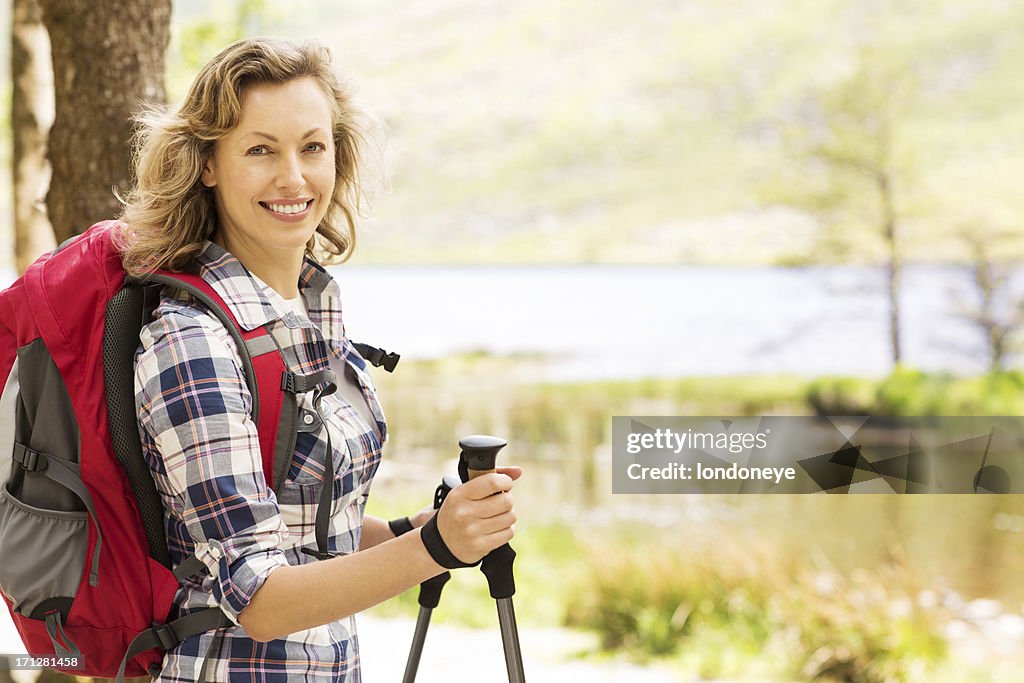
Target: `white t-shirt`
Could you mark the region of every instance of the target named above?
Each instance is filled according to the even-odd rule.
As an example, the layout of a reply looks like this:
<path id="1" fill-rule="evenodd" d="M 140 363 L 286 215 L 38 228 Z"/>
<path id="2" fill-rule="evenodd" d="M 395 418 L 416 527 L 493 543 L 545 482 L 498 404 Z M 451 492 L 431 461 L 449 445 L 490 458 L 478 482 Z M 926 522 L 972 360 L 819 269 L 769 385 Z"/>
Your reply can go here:
<path id="1" fill-rule="evenodd" d="M 377 434 L 380 439 L 379 428 L 359 385 L 354 372 L 343 360 L 330 356 L 331 370 L 335 373 L 337 380 L 337 395 L 351 405 L 359 415 Z M 286 304 L 300 319 L 309 320 L 303 298 L 300 296 L 293 299 L 284 299 Z"/>

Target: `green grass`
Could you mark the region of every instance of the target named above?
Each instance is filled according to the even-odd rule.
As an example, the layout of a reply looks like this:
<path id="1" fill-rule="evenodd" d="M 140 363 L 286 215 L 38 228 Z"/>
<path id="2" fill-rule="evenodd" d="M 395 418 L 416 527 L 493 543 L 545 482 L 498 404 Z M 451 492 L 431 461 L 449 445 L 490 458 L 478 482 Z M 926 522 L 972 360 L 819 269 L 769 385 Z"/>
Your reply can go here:
<path id="1" fill-rule="evenodd" d="M 817 413 L 831 415 L 945 416 L 999 416 L 1024 414 L 1024 372 L 1010 371 L 971 377 L 958 377 L 947 374 L 930 374 L 902 366 L 881 381 L 844 377 L 825 377 L 810 382 L 806 389 L 807 400 Z"/>
<path id="2" fill-rule="evenodd" d="M 802 680 L 838 680 L 850 683 L 879 683 L 910 680 L 907 674 L 916 668 L 927 670 L 944 660 L 947 645 L 940 632 L 947 614 L 941 609 L 919 606 L 912 576 L 892 565 L 847 574 L 832 566 L 808 566 L 753 526 L 726 541 L 705 534 L 663 542 L 654 553 L 647 544 L 620 537 L 594 548 L 589 579 L 577 584 L 567 610 L 567 624 L 597 630 L 606 649 L 626 650 L 642 661 L 654 657 L 673 657 L 685 668 L 706 677 L 763 675 Z"/>

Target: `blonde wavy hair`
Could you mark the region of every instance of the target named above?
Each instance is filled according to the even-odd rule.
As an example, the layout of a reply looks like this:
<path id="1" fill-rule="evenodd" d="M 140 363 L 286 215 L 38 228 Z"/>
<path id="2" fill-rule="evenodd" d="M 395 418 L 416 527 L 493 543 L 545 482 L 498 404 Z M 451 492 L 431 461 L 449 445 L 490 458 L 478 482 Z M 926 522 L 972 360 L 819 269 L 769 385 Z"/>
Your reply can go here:
<path id="1" fill-rule="evenodd" d="M 241 101 L 247 86 L 264 83 L 278 84 L 305 77 L 313 78 L 326 95 L 332 109 L 335 150 L 336 185 L 328 211 L 306 246 L 306 255 L 327 262 L 345 261 L 351 254 L 356 240 L 355 224 L 364 198 L 359 181 L 364 143 L 363 116 L 353 104 L 350 95 L 332 71 L 330 50 L 312 41 L 299 45 L 277 39 L 253 38 L 232 43 L 206 64 L 196 77 L 182 103 L 175 109 L 150 109 L 138 115 L 134 141 L 135 183 L 125 199 L 120 219 L 124 226 L 118 237 L 126 272 L 138 276 L 160 269 L 185 271 L 218 227 L 213 191 L 202 184 L 201 173 L 217 142 L 236 126 L 241 116 Z"/>

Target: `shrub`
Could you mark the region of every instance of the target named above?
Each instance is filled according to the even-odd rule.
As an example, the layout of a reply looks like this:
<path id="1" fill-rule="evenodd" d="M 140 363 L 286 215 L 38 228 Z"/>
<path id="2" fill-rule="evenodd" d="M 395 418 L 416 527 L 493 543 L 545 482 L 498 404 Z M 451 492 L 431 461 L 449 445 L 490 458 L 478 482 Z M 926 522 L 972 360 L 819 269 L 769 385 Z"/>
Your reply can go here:
<path id="1" fill-rule="evenodd" d="M 728 552 L 723 546 L 708 544 L 695 552 L 661 548 L 656 555 L 639 555 L 628 543 L 613 553 L 595 553 L 592 573 L 569 603 L 567 624 L 598 630 L 604 649 L 623 649 L 641 659 L 675 654 L 692 663 L 705 676 L 760 672 L 811 680 L 851 683 L 893 683 L 906 681 L 913 671 L 922 670 L 945 657 L 946 645 L 941 633 L 944 615 L 918 607 L 904 577 L 893 570 L 856 573 L 846 578 L 833 570 L 814 574 L 797 566 L 779 552 L 769 552 L 750 543 L 732 543 Z"/>
<path id="2" fill-rule="evenodd" d="M 974 378 L 959 378 L 946 374 L 931 374 L 900 366 L 887 377 L 880 381 L 855 378 L 824 378 L 809 382 L 805 392 L 805 399 L 817 415 L 946 416 L 1015 415 L 1024 413 L 1024 374 L 1016 371 L 995 373 Z"/>
<path id="3" fill-rule="evenodd" d="M 777 581 L 766 569 L 770 564 L 753 556 L 760 551 L 749 547 L 742 552 L 735 548 L 730 554 L 721 548 L 714 552 L 650 552 L 650 547 L 626 544 L 610 552 L 591 551 L 591 575 L 568 600 L 567 625 L 592 629 L 598 631 L 604 650 L 621 649 L 640 659 L 677 654 L 696 637 L 703 642 L 717 633 L 728 632 L 728 648 L 749 657 L 764 647 L 772 633 L 773 604 Z"/>
<path id="4" fill-rule="evenodd" d="M 807 386 L 806 399 L 817 415 L 840 416 L 871 414 L 874 409 L 877 389 L 875 381 L 860 378 L 843 377 L 839 378 L 825 378 L 813 381 Z"/>
<path id="5" fill-rule="evenodd" d="M 791 625 L 779 640 L 787 643 L 790 652 L 789 673 L 806 680 L 852 683 L 891 683 L 907 680 L 912 672 L 920 671 L 945 657 L 948 648 L 941 634 L 942 615 L 921 608 L 889 568 L 880 572 L 856 571 L 852 577 L 832 577 L 826 582 L 819 581 L 817 586 L 805 581 L 791 587 L 786 613 Z M 822 591 L 822 583 L 829 587 Z"/>

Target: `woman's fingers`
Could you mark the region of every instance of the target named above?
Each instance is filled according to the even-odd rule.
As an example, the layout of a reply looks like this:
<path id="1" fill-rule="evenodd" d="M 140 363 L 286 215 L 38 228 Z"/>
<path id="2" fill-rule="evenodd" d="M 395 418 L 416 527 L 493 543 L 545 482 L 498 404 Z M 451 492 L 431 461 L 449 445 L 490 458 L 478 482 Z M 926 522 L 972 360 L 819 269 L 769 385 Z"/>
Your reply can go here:
<path id="1" fill-rule="evenodd" d="M 514 508 L 514 498 L 512 493 L 508 492 L 499 492 L 484 499 L 479 502 L 479 516 L 482 518 L 491 518 L 513 510 Z"/>
<path id="2" fill-rule="evenodd" d="M 452 493 L 459 490 L 462 495 L 474 500 L 483 500 L 499 492 L 509 491 L 513 486 L 514 479 L 506 473 L 488 473 L 475 478 L 454 489 Z"/>
<path id="3" fill-rule="evenodd" d="M 497 467 L 496 471 L 500 474 L 504 474 L 515 480 L 519 479 L 522 475 L 523 469 L 517 466 L 506 466 L 502 467 Z"/>
<path id="4" fill-rule="evenodd" d="M 448 495 L 438 514 L 438 529 L 450 551 L 464 562 L 472 563 L 506 542 L 513 536 L 516 519 L 514 498 L 510 492 L 514 481 L 522 475 L 521 468 L 511 467 L 498 472 L 482 475 L 452 490 Z"/>

